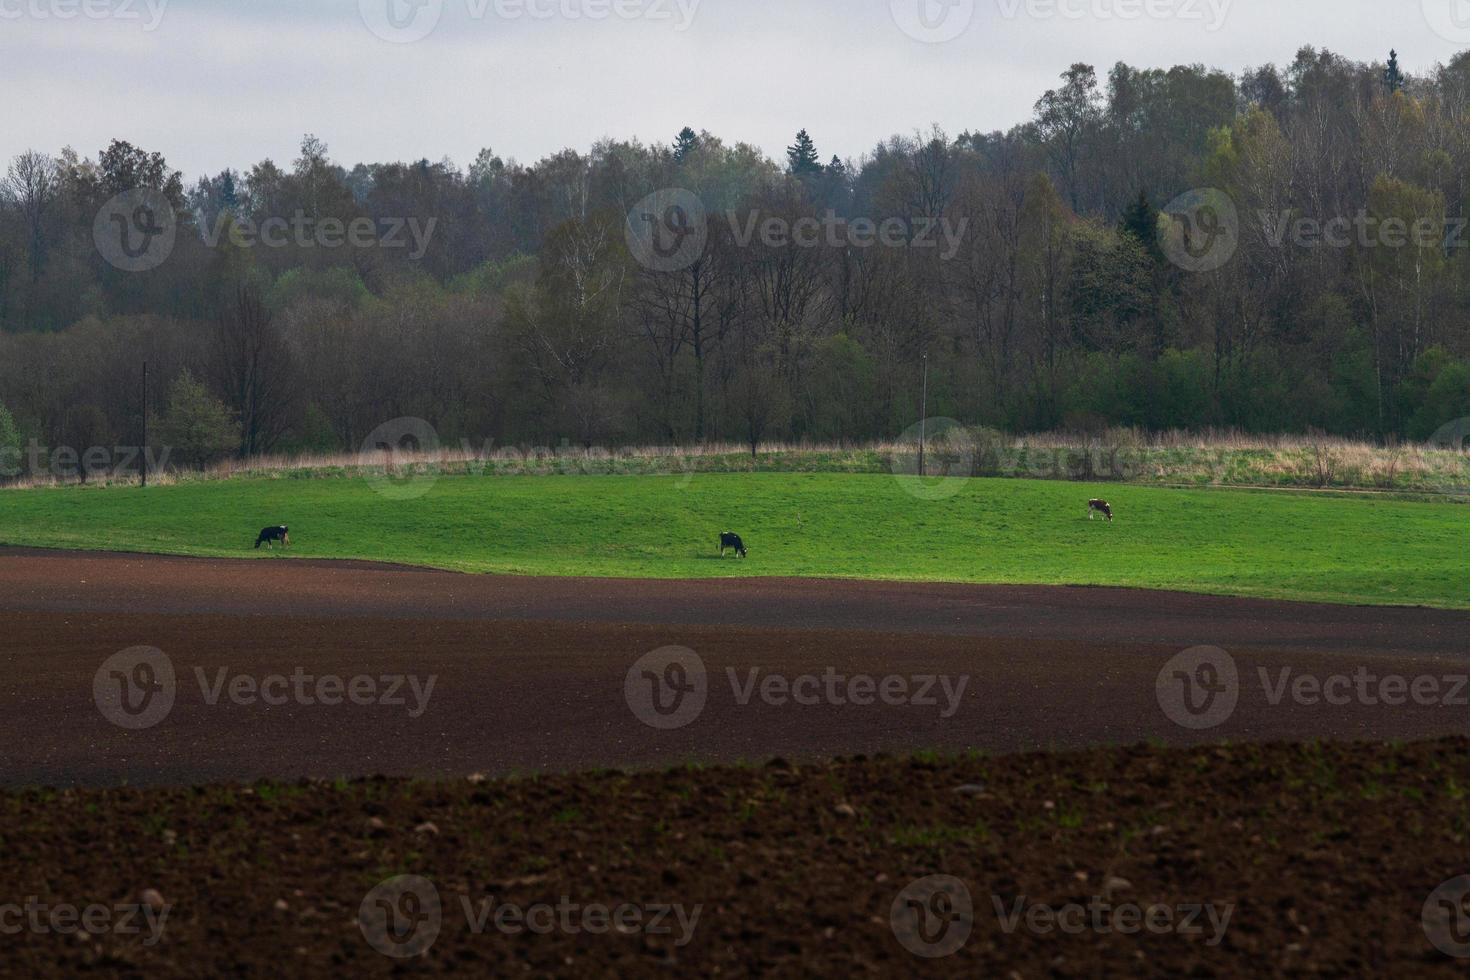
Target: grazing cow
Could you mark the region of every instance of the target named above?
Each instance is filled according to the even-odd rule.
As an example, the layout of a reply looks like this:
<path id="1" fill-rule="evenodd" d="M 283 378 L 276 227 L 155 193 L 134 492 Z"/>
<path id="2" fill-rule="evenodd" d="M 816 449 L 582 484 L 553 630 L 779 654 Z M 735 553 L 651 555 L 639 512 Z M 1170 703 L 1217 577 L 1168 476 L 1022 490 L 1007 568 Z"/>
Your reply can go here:
<path id="1" fill-rule="evenodd" d="M 281 526 L 269 527 L 262 529 L 258 536 L 254 546 L 257 551 L 263 542 L 274 548 L 273 542 L 280 541 L 285 546 L 290 547 L 288 526 Z"/>
<path id="2" fill-rule="evenodd" d="M 739 535 L 729 532 L 723 532 L 720 536 L 720 557 L 723 557 L 727 549 L 734 549 L 738 556 L 743 559 L 747 556 L 747 551 Z"/>
<path id="3" fill-rule="evenodd" d="M 1089 520 L 1093 519 L 1095 515 L 1101 513 L 1109 523 L 1114 520 L 1111 506 L 1106 500 L 1095 499 L 1088 502 L 1088 514 Z"/>

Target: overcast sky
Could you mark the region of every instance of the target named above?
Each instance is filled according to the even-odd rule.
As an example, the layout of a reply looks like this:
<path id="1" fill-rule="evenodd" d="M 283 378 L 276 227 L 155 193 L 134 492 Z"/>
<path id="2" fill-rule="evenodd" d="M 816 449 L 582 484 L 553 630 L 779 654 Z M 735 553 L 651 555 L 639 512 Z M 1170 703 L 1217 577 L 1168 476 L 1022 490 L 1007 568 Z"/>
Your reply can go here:
<path id="1" fill-rule="evenodd" d="M 319 135 L 339 163 L 449 157 L 463 167 L 482 146 L 528 163 L 565 146 L 584 149 L 603 135 L 666 142 L 685 124 L 780 154 L 798 128 L 809 128 L 824 156 L 859 157 L 885 136 L 937 123 L 949 131 L 1005 129 L 1029 117 L 1034 101 L 1067 65 L 1080 59 L 1105 70 L 1119 60 L 1146 67 L 1198 62 L 1228 70 L 1289 59 L 1309 42 L 1359 60 L 1382 59 L 1394 45 L 1407 71 L 1423 71 L 1470 45 L 1470 0 L 0 0 L 0 160 L 29 147 L 54 152 L 69 144 L 87 157 L 116 137 L 162 153 L 189 178 L 270 158 L 288 165 L 305 131 Z"/>

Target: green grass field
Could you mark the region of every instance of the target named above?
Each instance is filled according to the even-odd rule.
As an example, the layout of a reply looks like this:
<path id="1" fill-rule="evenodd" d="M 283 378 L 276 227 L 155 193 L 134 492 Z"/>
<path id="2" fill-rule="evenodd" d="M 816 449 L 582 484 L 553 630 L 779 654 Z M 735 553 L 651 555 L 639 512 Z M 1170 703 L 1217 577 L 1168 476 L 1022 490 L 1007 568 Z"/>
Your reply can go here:
<path id="1" fill-rule="evenodd" d="M 761 473 L 693 476 L 442 477 L 421 498 L 396 500 L 362 478 L 245 480 L 140 488 L 66 488 L 0 492 L 0 541 L 4 544 L 271 559 L 282 555 L 250 550 L 257 530 L 265 524 L 290 524 L 294 557 L 359 558 L 478 572 L 633 577 L 806 576 L 990 583 L 1109 585 L 1337 602 L 1470 607 L 1470 507 L 1454 504 L 1316 495 L 975 479 L 944 500 L 919 499 L 895 476 Z M 747 561 L 715 557 L 718 531 L 742 533 L 751 553 Z M 1085 501 L 1103 495 L 1117 508 L 1117 524 L 1086 520 Z"/>

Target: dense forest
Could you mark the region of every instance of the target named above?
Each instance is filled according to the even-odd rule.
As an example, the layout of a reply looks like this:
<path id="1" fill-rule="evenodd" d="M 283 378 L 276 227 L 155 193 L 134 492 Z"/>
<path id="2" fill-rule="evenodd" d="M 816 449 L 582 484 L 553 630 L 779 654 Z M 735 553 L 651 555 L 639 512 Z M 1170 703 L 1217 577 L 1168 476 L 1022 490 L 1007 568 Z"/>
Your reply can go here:
<path id="1" fill-rule="evenodd" d="M 484 150 L 464 169 L 449 161 L 344 165 L 311 135 L 286 167 L 269 160 L 189 181 L 158 154 L 116 140 L 92 158 L 31 150 L 7 163 L 0 202 L 0 440 L 79 447 L 137 444 L 145 413 L 189 458 L 355 448 L 379 424 L 405 415 L 429 420 L 446 442 L 538 445 L 863 440 L 894 436 L 918 420 L 925 362 L 929 413 L 1013 431 L 1230 427 L 1249 432 L 1322 431 L 1380 439 L 1423 438 L 1470 409 L 1470 206 L 1470 53 L 1420 78 L 1401 71 L 1396 58 L 1370 64 L 1305 47 L 1290 65 L 1228 74 L 1195 65 L 1162 70 L 1074 65 L 1036 102 L 1034 118 L 1007 132 L 948 134 L 936 128 L 887 139 L 858 161 L 822 160 L 818 119 L 781 160 L 690 127 L 665 146 L 610 140 L 524 165 Z M 701 249 L 677 269 L 639 260 L 631 213 L 651 192 L 685 188 L 700 204 Z M 137 215 L 172 222 L 167 258 L 137 272 L 102 249 L 115 196 L 142 188 L 161 206 Z M 1168 204 L 1199 187 L 1230 203 L 1199 227 Z M 1229 246 L 1222 262 L 1190 263 L 1199 232 L 1222 233 Z M 769 221 L 841 231 L 812 240 L 750 232 Z M 153 381 L 144 407 L 139 382 L 145 359 Z M 901 232 L 862 240 L 862 226 Z"/>

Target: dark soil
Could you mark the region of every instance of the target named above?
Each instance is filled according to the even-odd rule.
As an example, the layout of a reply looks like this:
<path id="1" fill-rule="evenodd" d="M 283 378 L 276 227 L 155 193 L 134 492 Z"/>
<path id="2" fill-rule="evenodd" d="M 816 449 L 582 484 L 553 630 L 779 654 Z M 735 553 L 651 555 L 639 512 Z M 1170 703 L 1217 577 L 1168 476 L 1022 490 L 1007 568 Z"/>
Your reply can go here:
<path id="1" fill-rule="evenodd" d="M 1168 750 L 1147 747 L 991 758 L 859 758 L 816 764 L 553 776 L 439 783 L 386 780 L 147 790 L 29 790 L 0 795 L 7 901 L 118 905 L 154 888 L 169 908 L 159 942 L 147 947 L 143 935 L 71 936 L 27 929 L 6 938 L 0 972 L 8 976 L 410 976 L 423 974 L 627 976 L 860 975 L 1077 976 L 1460 975 L 1467 964 L 1434 949 L 1420 917 L 1435 888 L 1470 870 L 1470 740 L 1408 745 L 1261 745 Z M 892 906 L 911 883 L 938 873 L 959 879 L 973 907 L 973 932 L 951 957 L 924 959 L 901 944 Z M 383 921 L 362 907 L 372 888 L 400 874 L 432 881 L 442 909 L 437 936 L 420 955 L 400 960 L 375 949 Z M 1021 904 L 1105 908 L 1077 933 L 1001 922 Z M 1175 927 L 1124 935 L 1121 906 L 1166 906 Z M 550 932 L 502 932 L 494 919 L 506 907 L 567 909 L 530 918 Z M 431 909 L 398 895 L 402 937 L 422 944 Z M 607 932 L 587 908 L 627 905 L 641 916 Z M 477 934 L 462 903 L 497 910 Z"/>
<path id="2" fill-rule="evenodd" d="M 796 760 L 924 749 L 1019 752 L 1158 741 L 1179 745 L 1234 741 L 1421 739 L 1464 733 L 1466 708 L 1449 705 L 1307 704 L 1266 698 L 1258 673 L 1325 676 L 1365 669 L 1376 675 L 1464 675 L 1470 613 L 1310 605 L 1099 589 L 1028 589 L 881 583 L 784 581 L 662 582 L 505 578 L 288 561 L 233 561 L 0 551 L 0 786 L 180 785 L 347 776 L 449 777 L 759 760 L 779 755 Z M 436 678 L 432 696 L 418 717 L 399 707 L 208 704 L 197 677 L 291 675 L 295 673 Z M 824 675 L 827 670 L 878 677 L 927 675 L 966 680 L 958 711 L 915 706 L 739 703 L 728 677 Z M 1197 644 L 1222 647 L 1238 660 L 1243 691 L 1231 718 L 1213 730 L 1187 731 L 1167 719 L 1157 700 L 1156 681 L 1171 657 Z M 624 697 L 624 679 L 639 657 L 674 644 L 696 651 L 710 671 L 710 698 L 699 719 L 679 730 L 655 730 L 636 719 Z M 178 672 L 179 696 L 166 720 L 144 731 L 126 731 L 105 720 L 94 700 L 94 678 L 109 656 L 140 645 L 164 651 Z"/>
<path id="3" fill-rule="evenodd" d="M 1454 880 L 1470 873 L 1470 740 L 1414 741 L 1465 732 L 1464 706 L 1269 702 L 1256 673 L 1463 675 L 1470 613 L 1338 607 L 1119 591 L 758 580 L 704 583 L 504 579 L 320 563 L 0 552 L 0 787 L 0 976 L 794 976 L 1463 976 L 1470 961 L 1447 955 L 1470 913 Z M 298 669 L 344 676 L 435 675 L 438 687 L 421 716 L 384 706 L 206 704 L 193 674 L 288 675 Z M 970 681 L 954 714 L 914 706 L 736 703 L 724 673 L 817 674 L 833 668 L 849 674 L 965 677 Z M 1198 644 L 1226 647 L 1239 663 L 1242 694 L 1231 718 L 1213 730 L 1188 731 L 1165 718 L 1154 684 L 1171 656 Z M 638 657 L 671 644 L 697 651 L 712 677 L 707 707 L 685 728 L 658 731 L 633 716 L 623 682 Z M 111 724 L 94 701 L 94 679 L 109 656 L 139 644 L 165 651 L 179 672 L 179 696 L 165 720 L 141 732 Z M 110 917 L 83 939 L 71 908 Z M 498 928 L 521 911 L 541 930 Z M 724 767 L 664 769 L 694 760 Z"/>

